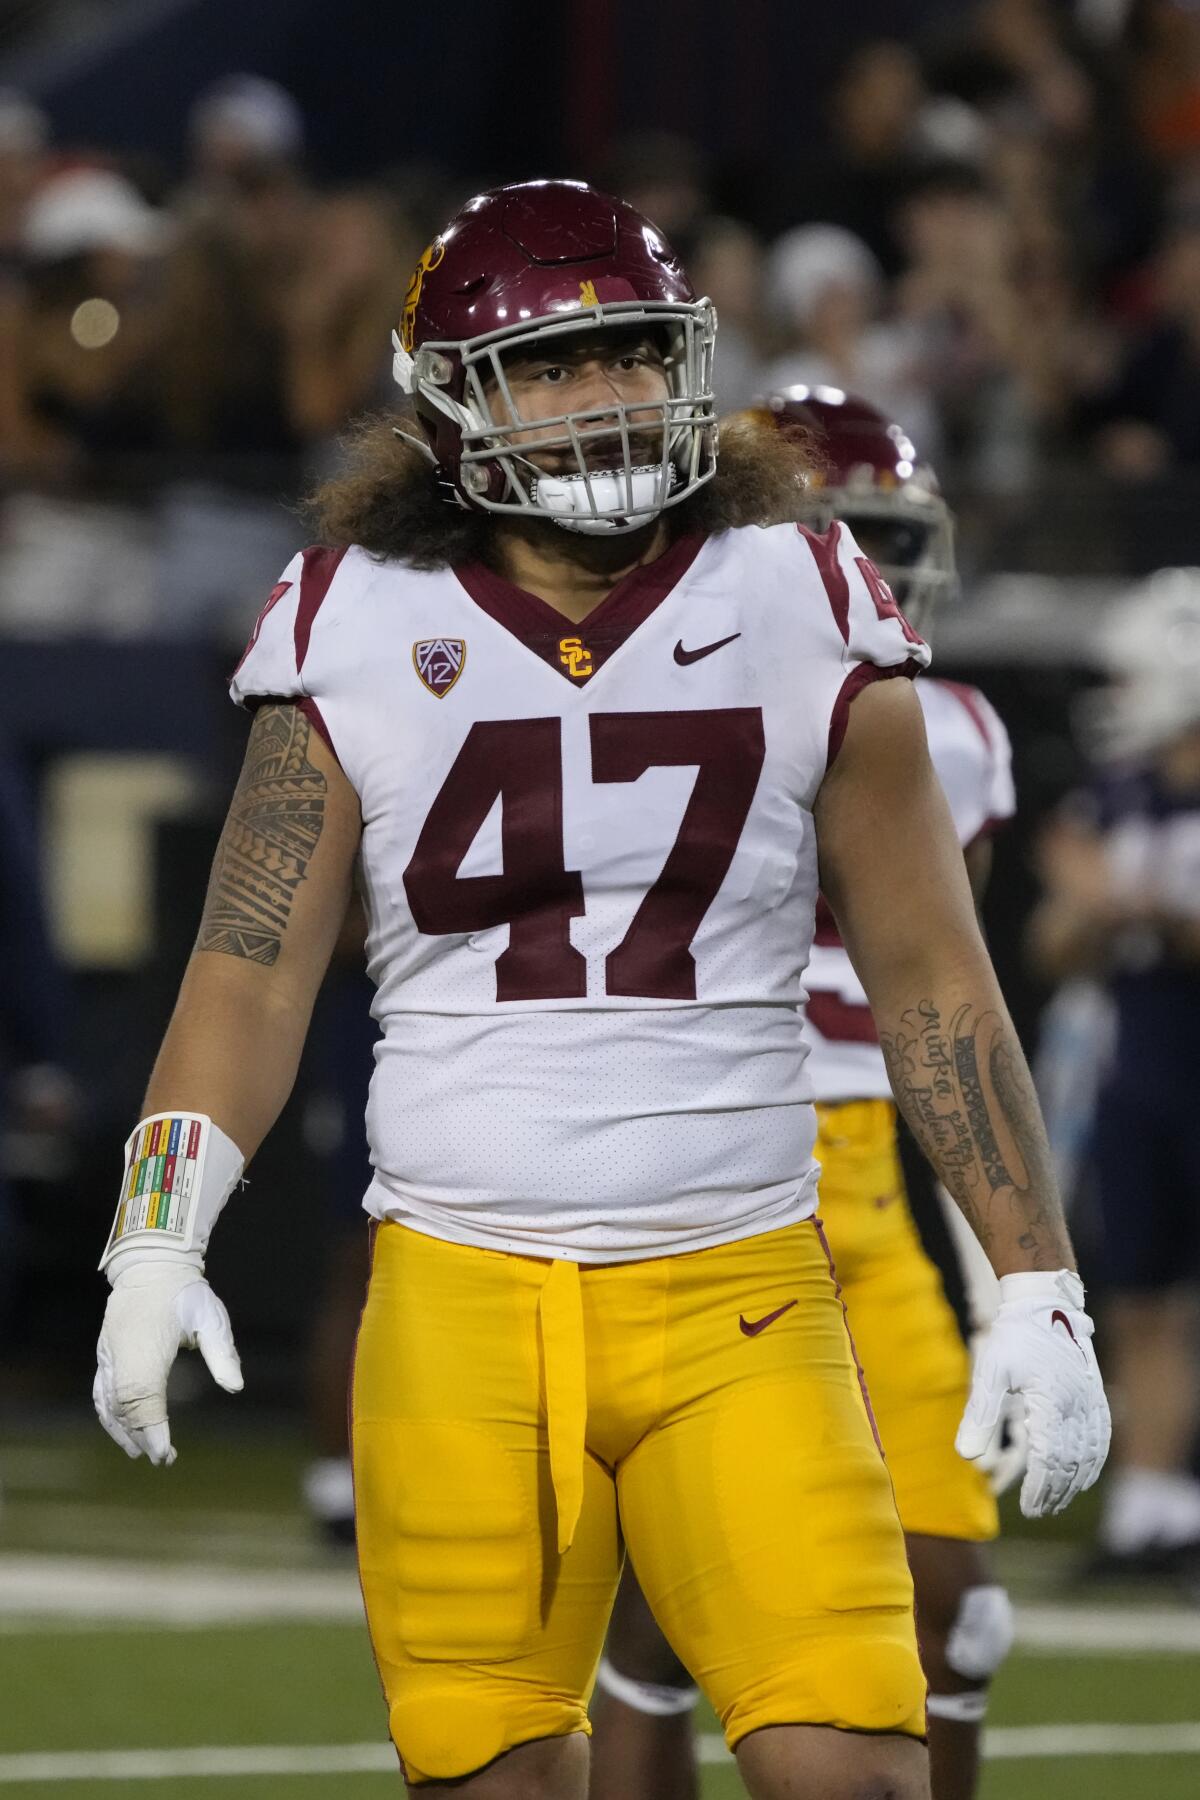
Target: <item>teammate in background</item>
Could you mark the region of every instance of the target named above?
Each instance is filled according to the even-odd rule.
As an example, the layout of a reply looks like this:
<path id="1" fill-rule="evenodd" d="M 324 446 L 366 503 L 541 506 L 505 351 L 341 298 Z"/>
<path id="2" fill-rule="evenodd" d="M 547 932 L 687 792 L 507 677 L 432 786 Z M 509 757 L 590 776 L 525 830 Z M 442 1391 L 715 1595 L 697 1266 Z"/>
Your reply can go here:
<path id="1" fill-rule="evenodd" d="M 1200 569 L 1165 569 L 1145 580 L 1115 610 L 1100 640 L 1112 681 L 1084 700 L 1080 729 L 1098 765 L 1092 785 L 1069 799 L 1044 833 L 1040 849 L 1045 896 L 1030 923 L 1030 941 L 1039 968 L 1052 981 L 1087 975 L 1104 982 L 1113 1004 L 1116 1032 L 1096 1103 L 1089 1164 L 1101 1222 L 1098 1271 L 1110 1296 L 1105 1315 L 1122 1402 L 1114 1473 L 1107 1484 L 1095 1572 L 1143 1574 L 1193 1572 L 1200 1547 L 1200 1484 L 1191 1466 L 1197 1430 L 1197 1285 L 1200 1280 L 1200 1146 L 1195 1075 L 1200 996 Z"/>
<path id="2" fill-rule="evenodd" d="M 715 319 L 650 221 L 580 183 L 535 181 L 476 197 L 423 255 L 404 305 L 395 367 L 424 437 L 396 437 L 388 419 L 361 439 L 356 466 L 323 494 L 324 547 L 296 556 L 264 608 L 232 687 L 256 719 L 193 954 L 135 1133 L 105 1265 L 113 1286 L 98 1349 L 97 1411 L 128 1452 L 172 1461 L 164 1386 L 179 1345 L 197 1342 L 219 1382 L 241 1386 L 228 1318 L 201 1274 L 208 1231 L 284 1100 L 360 853 L 381 1041 L 368 1109 L 374 1261 L 355 1365 L 353 1438 L 359 1562 L 368 1618 L 406 1781 L 486 1800 L 582 1800 L 588 1781 L 587 1701 L 617 1583 L 622 1531 L 662 1626 L 717 1708 L 755 1800 L 922 1800 L 928 1793 L 924 1700 L 902 1536 L 814 1212 L 817 1169 L 799 1001 L 820 872 L 885 1035 L 894 1087 L 1001 1274 L 1004 1300 L 979 1359 L 963 1441 L 981 1450 L 1007 1387 L 1024 1395 L 1033 1445 L 1022 1501 L 1030 1515 L 1061 1509 L 1100 1472 L 1108 1435 L 1107 1410 L 1030 1079 L 990 967 L 909 681 L 929 653 L 848 531 L 753 525 L 788 513 L 804 459 L 770 428 L 730 433 L 718 466 L 710 381 Z"/>
<path id="3" fill-rule="evenodd" d="M 994 1577 L 984 1545 L 999 1530 L 995 1501 L 984 1473 L 953 1448 L 970 1385 L 969 1355 L 938 1269 L 925 1251 L 906 1196 L 922 1184 L 923 1218 L 942 1224 L 927 1163 L 916 1153 L 901 1172 L 896 1107 L 868 1001 L 824 900 L 819 899 L 813 946 L 805 976 L 809 1074 L 817 1103 L 820 1212 L 894 1488 L 914 1582 L 921 1660 L 930 1688 L 927 1704 L 933 1800 L 970 1800 L 977 1788 L 980 1732 L 990 1681 L 1012 1642 L 1011 1606 Z M 767 404 L 781 432 L 808 436 L 818 466 L 802 516 L 821 530 L 842 519 L 894 592 L 911 624 L 927 636 L 934 606 L 955 584 L 952 520 L 934 478 L 902 431 L 874 407 L 837 389 L 796 387 L 771 397 Z M 594 1712 L 592 1800 L 691 1800 L 698 1792 L 691 1714 L 697 1691 L 659 1632 L 627 1565 L 614 1612 Z M 990 867 L 990 829 L 1014 812 L 1010 746 L 1002 722 L 979 690 L 923 676 L 914 686 L 922 708 L 931 761 L 946 796 L 978 902 Z"/>

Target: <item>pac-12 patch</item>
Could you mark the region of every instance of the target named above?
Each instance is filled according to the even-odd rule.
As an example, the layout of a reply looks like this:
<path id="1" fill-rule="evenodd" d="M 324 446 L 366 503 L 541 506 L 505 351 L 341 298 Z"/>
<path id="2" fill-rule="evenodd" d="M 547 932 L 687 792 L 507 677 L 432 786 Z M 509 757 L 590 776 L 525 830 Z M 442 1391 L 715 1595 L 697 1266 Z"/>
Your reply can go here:
<path id="1" fill-rule="evenodd" d="M 413 646 L 413 661 L 416 672 L 426 688 L 438 698 L 443 697 L 457 681 L 465 665 L 466 647 L 465 640 L 454 638 L 438 638 L 415 642 Z"/>

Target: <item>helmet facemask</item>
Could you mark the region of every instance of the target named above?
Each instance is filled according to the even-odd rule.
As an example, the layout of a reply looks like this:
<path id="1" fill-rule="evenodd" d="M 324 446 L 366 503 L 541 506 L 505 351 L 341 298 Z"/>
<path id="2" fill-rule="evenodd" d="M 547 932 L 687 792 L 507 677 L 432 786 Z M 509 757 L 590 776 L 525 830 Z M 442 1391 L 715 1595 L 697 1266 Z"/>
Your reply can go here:
<path id="1" fill-rule="evenodd" d="M 494 331 L 457 342 L 425 342 L 412 357 L 397 353 L 396 378 L 416 399 L 419 413 L 448 422 L 459 440 L 458 484 L 466 503 L 502 516 L 549 519 L 565 529 L 595 535 L 636 530 L 693 493 L 715 473 L 715 407 L 712 390 L 712 360 L 716 321 L 710 301 L 691 302 L 611 302 Z M 667 394 L 662 400 L 607 403 L 600 407 L 525 420 L 509 385 L 508 371 L 517 356 L 549 356 L 558 340 L 568 340 L 574 349 L 587 334 L 616 329 L 651 336 L 663 346 Z M 554 468 L 541 467 L 541 456 L 553 457 Z"/>

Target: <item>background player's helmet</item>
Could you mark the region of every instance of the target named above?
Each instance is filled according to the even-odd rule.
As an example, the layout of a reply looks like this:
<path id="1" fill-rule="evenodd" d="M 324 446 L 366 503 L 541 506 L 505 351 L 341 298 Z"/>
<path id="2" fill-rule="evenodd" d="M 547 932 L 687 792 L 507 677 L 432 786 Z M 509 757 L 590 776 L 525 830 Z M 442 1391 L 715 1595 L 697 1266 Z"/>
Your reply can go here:
<path id="1" fill-rule="evenodd" d="M 595 533 L 633 529 L 688 497 L 715 472 L 716 436 L 711 376 L 716 317 L 711 302 L 696 297 L 672 250 L 654 226 L 631 207 L 578 181 L 531 181 L 494 190 L 473 198 L 424 252 L 408 288 L 395 343 L 394 379 L 411 397 L 439 471 L 459 502 L 498 514 L 547 517 L 572 530 Z M 538 421 L 545 431 L 536 441 L 513 445 L 514 426 L 494 417 L 488 390 L 506 395 L 505 357 L 616 325 L 650 328 L 662 339 L 670 390 L 661 417 L 661 453 L 634 461 L 635 444 L 646 442 L 645 407 L 608 406 Z M 530 461 L 529 451 L 566 447 L 575 467 L 550 477 Z M 618 434 L 623 460 L 602 469 L 588 469 L 588 449 L 603 440 L 609 457 Z M 637 413 L 631 444 L 629 412 Z"/>
<path id="2" fill-rule="evenodd" d="M 903 429 L 867 401 L 829 386 L 792 386 L 769 396 L 765 403 L 780 428 L 801 430 L 811 438 L 818 466 L 808 479 L 803 517 L 822 530 L 835 518 L 844 519 L 887 581 L 914 627 L 926 635 L 935 603 L 957 592 L 952 516 L 940 492 L 933 470 L 924 462 Z"/>
<path id="3" fill-rule="evenodd" d="M 1139 759 L 1153 754 L 1177 738 L 1200 726 L 1200 568 L 1163 568 L 1137 584 L 1112 609 L 1101 625 L 1097 645 L 1101 662 L 1111 683 L 1079 697 L 1077 720 L 1086 749 L 1101 760 Z"/>

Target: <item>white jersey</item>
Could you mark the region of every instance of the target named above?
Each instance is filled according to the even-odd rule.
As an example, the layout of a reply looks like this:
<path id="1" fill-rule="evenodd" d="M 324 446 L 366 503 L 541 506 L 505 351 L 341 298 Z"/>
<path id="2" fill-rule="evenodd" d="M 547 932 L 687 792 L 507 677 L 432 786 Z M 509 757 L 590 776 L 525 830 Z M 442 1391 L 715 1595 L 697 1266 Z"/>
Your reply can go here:
<path id="1" fill-rule="evenodd" d="M 231 687 L 236 700 L 296 696 L 327 738 L 361 801 L 369 967 L 382 1034 L 367 1108 L 374 1172 L 366 1210 L 452 1241 L 588 1262 L 693 1250 L 783 1226 L 815 1208 L 814 1118 L 801 1016 L 818 884 L 812 806 L 856 689 L 881 674 L 912 673 L 929 658 L 846 528 L 818 535 L 783 524 L 683 539 L 622 582 L 579 626 L 480 565 L 426 574 L 352 550 L 308 550 L 291 563 L 263 612 Z"/>
<path id="2" fill-rule="evenodd" d="M 930 756 L 949 803 L 956 830 L 963 848 L 1015 812 L 1010 740 L 998 714 L 978 689 L 929 677 L 915 683 L 924 713 Z M 816 934 L 804 983 L 809 993 L 807 1029 L 811 1047 L 808 1068 L 816 1099 L 823 1102 L 890 1097 L 892 1093 L 868 1001 L 825 902 L 819 901 Z"/>

